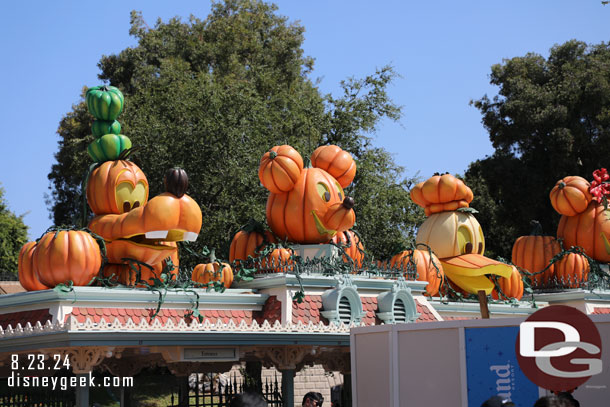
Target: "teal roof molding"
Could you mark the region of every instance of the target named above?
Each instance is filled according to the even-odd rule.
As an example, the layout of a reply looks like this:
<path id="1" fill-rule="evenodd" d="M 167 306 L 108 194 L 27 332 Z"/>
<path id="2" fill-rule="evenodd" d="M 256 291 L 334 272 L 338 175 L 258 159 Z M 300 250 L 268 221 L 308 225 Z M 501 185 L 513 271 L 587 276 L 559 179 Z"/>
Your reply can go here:
<path id="1" fill-rule="evenodd" d="M 408 323 L 415 322 L 420 315 L 417 311 L 417 306 L 405 279 L 401 277 L 394 283 L 391 290 L 378 295 L 377 299 L 378 307 L 377 317 L 385 323 L 391 324 L 398 323 Z"/>
<path id="2" fill-rule="evenodd" d="M 328 319 L 331 324 L 348 324 L 352 323 L 359 324 L 365 315 L 360 297 L 351 275 L 345 275 L 338 278 L 336 288 L 325 291 L 322 295 L 322 301 L 323 311 L 321 311 L 321 315 Z"/>

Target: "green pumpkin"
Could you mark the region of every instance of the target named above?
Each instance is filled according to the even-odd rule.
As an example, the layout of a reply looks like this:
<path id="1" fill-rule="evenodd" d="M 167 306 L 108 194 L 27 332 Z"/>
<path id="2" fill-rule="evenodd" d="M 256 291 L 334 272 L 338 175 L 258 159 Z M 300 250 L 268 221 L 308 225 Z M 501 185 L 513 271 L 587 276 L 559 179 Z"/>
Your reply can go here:
<path id="1" fill-rule="evenodd" d="M 123 135 L 106 134 L 92 142 L 88 147 L 88 152 L 92 159 L 97 162 L 111 161 L 118 159 L 119 155 L 125 150 L 131 148 L 132 144 L 129 138 Z"/>
<path id="2" fill-rule="evenodd" d="M 108 121 L 114 121 L 119 116 L 123 109 L 124 99 L 123 95 L 117 87 L 103 85 L 90 88 L 89 89 L 86 94 L 86 100 L 89 111 L 96 119 Z"/>
<path id="3" fill-rule="evenodd" d="M 121 130 L 121 126 L 119 122 L 115 120 L 113 121 L 95 120 L 92 125 L 92 134 L 96 137 L 100 137 L 106 134 L 112 134 L 119 135 Z"/>

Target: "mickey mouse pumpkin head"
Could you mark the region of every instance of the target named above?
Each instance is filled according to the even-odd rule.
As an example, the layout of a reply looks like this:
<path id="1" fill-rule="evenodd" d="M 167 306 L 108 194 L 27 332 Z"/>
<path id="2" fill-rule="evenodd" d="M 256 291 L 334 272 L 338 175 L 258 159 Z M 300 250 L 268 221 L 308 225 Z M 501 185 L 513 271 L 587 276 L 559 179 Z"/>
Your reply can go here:
<path id="1" fill-rule="evenodd" d="M 355 164 L 350 154 L 335 146 L 321 146 L 312 155 L 312 162 L 315 167 L 318 161 L 323 162 L 318 157 L 330 157 L 323 161 L 324 168 L 303 168 L 303 161 L 299 153 L 292 146 L 284 145 L 274 147 L 262 156 L 259 168 L 259 180 L 271 192 L 267 202 L 266 212 L 267 220 L 273 232 L 281 239 L 304 244 L 325 243 L 331 240 L 333 236 L 352 227 L 355 221 L 354 204 L 353 198 L 345 196 L 343 189 L 351 183 L 355 174 Z M 332 174 L 339 175 L 340 182 Z"/>

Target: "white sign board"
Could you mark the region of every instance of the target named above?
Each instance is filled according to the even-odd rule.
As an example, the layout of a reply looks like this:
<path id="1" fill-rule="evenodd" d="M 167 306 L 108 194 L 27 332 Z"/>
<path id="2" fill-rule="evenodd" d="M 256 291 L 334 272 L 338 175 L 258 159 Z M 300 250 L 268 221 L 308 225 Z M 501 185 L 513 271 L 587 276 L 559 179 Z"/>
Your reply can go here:
<path id="1" fill-rule="evenodd" d="M 184 348 L 182 360 L 185 361 L 236 361 L 239 359 L 239 355 L 237 347 L 225 348 L 199 347 L 201 348 Z"/>

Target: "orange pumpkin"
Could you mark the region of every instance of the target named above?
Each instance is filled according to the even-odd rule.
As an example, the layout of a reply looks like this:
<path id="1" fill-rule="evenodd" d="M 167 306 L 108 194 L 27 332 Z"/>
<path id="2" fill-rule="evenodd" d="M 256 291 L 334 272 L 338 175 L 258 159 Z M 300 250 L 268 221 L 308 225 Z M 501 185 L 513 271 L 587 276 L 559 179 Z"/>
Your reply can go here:
<path id="1" fill-rule="evenodd" d="M 305 244 L 312 243 L 327 243 L 334 235 L 352 227 L 355 222 L 355 214 L 353 210 L 353 199 L 345 196 L 342 188 L 335 178 L 322 169 L 316 168 L 303 169 L 300 177 L 293 190 L 287 193 L 279 194 L 271 193 L 268 198 L 266 210 L 267 220 L 274 233 L 281 239 Z"/>
<path id="2" fill-rule="evenodd" d="M 556 278 L 559 283 L 570 288 L 576 288 L 580 287 L 582 283 L 588 281 L 588 274 L 590 270 L 590 266 L 586 257 L 578 253 L 569 253 L 555 264 Z"/>
<path id="3" fill-rule="evenodd" d="M 610 212 L 604 209 L 603 205 L 595 201 L 591 201 L 585 210 L 581 213 L 575 216 L 562 216 L 560 220 L 557 232 L 557 236 L 563 240 L 565 247 L 580 246 L 588 256 L 602 263 L 610 263 L 610 253 L 606 248 L 604 238 L 610 239 Z"/>
<path id="4" fill-rule="evenodd" d="M 201 211 L 197 203 L 186 194 L 179 198 L 170 193 L 163 193 L 150 200 L 146 205 L 138 207 L 122 214 L 111 214 L 98 216 L 92 219 L 89 224 L 90 229 L 108 241 L 115 241 L 119 239 L 125 239 L 151 232 L 164 231 L 164 236 L 156 238 L 166 241 L 174 241 L 185 240 L 187 234 L 196 236 L 201 229 L 202 219 Z"/>
<path id="5" fill-rule="evenodd" d="M 137 271 L 131 268 L 130 265 L 124 264 L 118 264 L 108 263 L 104 266 L 102 276 L 108 278 L 112 277 L 113 280 L 121 284 L 132 287 L 147 287 L 142 283 L 137 283 Z M 151 285 L 154 285 L 154 278 L 161 280 L 162 271 L 166 264 L 164 260 L 151 269 L 145 266 L 141 266 L 140 271 L 140 280 L 146 282 Z M 169 280 L 175 280 L 178 273 L 177 265 L 174 262 L 175 269 L 169 272 Z M 134 265 L 137 270 L 138 265 Z"/>
<path id="6" fill-rule="evenodd" d="M 549 265 L 551 259 L 561 251 L 559 242 L 552 236 L 531 235 L 519 237 L 515 242 L 512 251 L 512 263 L 524 270 L 533 273 L 539 272 Z M 552 265 L 543 273 L 532 276 L 532 283 L 534 287 L 540 287 L 548 283 L 551 278 L 555 275 L 555 265 Z"/>
<path id="7" fill-rule="evenodd" d="M 128 261 L 122 259 L 133 259 L 154 267 L 152 271 L 145 267 L 141 269 L 141 279 L 153 284 L 152 278 L 161 276 L 165 258 L 172 257 L 174 265 L 178 265 L 176 241 L 194 241 L 200 231 L 202 222 L 202 213 L 197 203 L 185 193 L 188 184 L 186 172 L 181 169 L 171 169 L 167 172 L 164 182 L 168 191 L 148 200 L 148 184 L 144 175 L 137 165 L 124 160 L 103 163 L 92 172 L 87 189 L 88 202 L 97 215 L 90 222 L 88 227 L 106 241 L 108 263 L 128 265 Z M 120 282 L 126 285 L 134 285 L 136 281 L 129 268 L 108 266 L 108 273 L 115 270 Z M 178 272 L 177 268 L 170 275 L 175 278 Z"/>
<path id="8" fill-rule="evenodd" d="M 303 161 L 301 155 L 292 147 L 288 145 L 283 145 L 274 147 L 262 156 L 259 166 L 259 180 L 267 189 L 274 193 L 282 193 L 292 190 L 298 180 L 303 168 Z"/>
<path id="9" fill-rule="evenodd" d="M 258 257 L 257 249 L 261 250 L 266 243 L 275 243 L 275 239 L 270 231 L 265 231 L 262 233 L 255 231 L 240 230 L 234 236 L 230 246 L 230 250 L 229 261 L 232 263 L 237 260 L 247 260 L 248 256 L 254 257 Z"/>
<path id="10" fill-rule="evenodd" d="M 311 157 L 311 163 L 313 167 L 319 168 L 324 170 L 334 177 L 338 182 L 344 188 L 351 184 L 356 174 L 356 165 L 352 156 L 347 152 L 335 145 L 319 146 L 313 153 Z"/>
<path id="11" fill-rule="evenodd" d="M 20 283 L 25 290 L 30 291 L 42 290 L 51 288 L 43 284 L 39 281 L 34 270 L 33 255 L 36 248 L 36 242 L 27 242 L 22 248 L 19 255 L 18 266 L 18 274 Z"/>
<path id="12" fill-rule="evenodd" d="M 145 287 L 145 285 L 141 283 L 136 285 L 137 272 L 131 268 L 129 264 L 125 264 L 121 262 L 123 264 L 107 263 L 104 267 L 102 274 L 104 277 L 108 278 L 114 275 L 113 279 L 119 283 L 128 286 Z M 145 266 L 140 266 L 140 280 L 144 281 L 151 285 L 155 285 L 153 279 L 156 278 L 161 279 L 161 275 L 166 267 L 167 263 L 166 258 L 164 260 L 151 265 L 152 269 Z M 174 280 L 177 278 L 179 270 L 179 264 L 178 251 L 176 249 L 168 256 L 171 258 L 174 268 L 169 273 L 168 280 Z M 176 242 L 166 242 L 166 245 L 175 248 L 177 248 Z M 138 267 L 135 263 L 134 267 Z"/>
<path id="13" fill-rule="evenodd" d="M 99 246 L 89 233 L 82 231 L 70 231 L 47 232 L 40 240 L 33 254 L 34 272 L 41 283 L 49 287 L 54 287 L 61 283 L 67 284 L 71 280 L 75 286 L 85 286 L 97 275 L 100 270 L 102 260 Z"/>
<path id="14" fill-rule="evenodd" d="M 152 265 L 162 262 L 166 258 L 170 256 L 177 251 L 176 247 L 170 245 L 165 242 L 157 244 L 140 244 L 127 240 L 116 239 L 112 241 L 106 242 L 107 256 L 109 262 L 119 264 L 128 264 L 128 262 L 121 259 L 125 258 L 134 259 L 147 264 Z"/>
<path id="15" fill-rule="evenodd" d="M 416 185 L 410 192 L 411 199 L 418 205 L 424 208 L 427 215 L 447 211 L 452 211 L 462 207 L 468 207 L 473 198 L 472 190 L 461 180 L 450 174 L 446 174 L 440 175 L 436 174 L 427 180 Z"/>
<path id="16" fill-rule="evenodd" d="M 130 161 L 124 160 L 118 160 L 114 161 L 108 161 L 93 170 L 90 175 L 87 186 L 87 201 L 94 214 L 98 215 L 107 214 L 120 214 L 128 211 L 133 208 L 144 205 L 148 199 L 149 186 L 145 174 L 141 171 L 139 167 Z"/>
<path id="17" fill-rule="evenodd" d="M 171 260 L 174 269 L 166 272 L 170 274 L 167 276 L 169 280 L 176 280 L 178 276 L 179 272 L 179 260 L 177 246 L 176 242 L 167 242 L 166 245 L 176 247 L 176 249 L 169 257 Z M 153 265 L 153 269 L 148 278 L 155 276 L 159 277 L 163 272 L 166 268 L 167 264 L 167 257 L 161 262 Z M 150 285 L 153 283 L 149 281 Z"/>
<path id="18" fill-rule="evenodd" d="M 440 290 L 443 295 L 445 295 L 453 297 L 457 297 L 456 293 L 458 293 L 462 295 L 462 297 L 467 298 L 471 296 L 473 294 L 463 289 L 457 284 L 449 278 L 450 277 L 445 276 L 446 286 L 441 286 Z M 452 291 L 448 288 L 450 287 L 454 292 L 455 290 L 455 293 L 451 292 Z"/>
<path id="19" fill-rule="evenodd" d="M 216 261 L 214 250 L 212 250 L 210 254 L 210 263 L 202 264 L 198 264 L 194 269 L 192 275 L 192 281 L 205 285 L 211 282 L 222 282 L 225 288 L 229 288 L 233 282 L 234 276 L 231 267 L 226 263 L 220 263 Z"/>
<path id="20" fill-rule="evenodd" d="M 112 282 L 117 282 L 124 285 L 132 286 L 136 283 L 137 273 L 135 270 L 131 269 L 129 265 L 124 264 L 120 264 L 106 263 L 102 271 L 102 276 L 105 278 L 111 279 Z M 147 268 L 143 266 L 141 269 L 141 274 Z"/>
<path id="21" fill-rule="evenodd" d="M 569 216 L 574 216 L 584 211 L 591 201 L 593 197 L 589 191 L 590 183 L 582 177 L 576 176 L 568 176 L 557 182 L 550 193 L 551 204 L 556 211 L 562 215 Z"/>
<path id="22" fill-rule="evenodd" d="M 429 296 L 434 296 L 438 295 L 440 287 L 444 279 L 444 274 L 442 266 L 438 258 L 427 250 L 417 250 L 407 250 L 399 253 L 393 256 L 390 261 L 390 268 L 400 270 L 406 273 L 411 261 L 415 264 L 418 281 L 427 281 L 426 292 Z"/>
<path id="23" fill-rule="evenodd" d="M 349 263 L 351 258 L 351 260 L 357 268 L 361 268 L 364 257 L 364 246 L 362 241 L 358 235 L 352 230 L 348 230 L 341 233 L 336 234 L 331 241 L 336 244 L 341 246 L 345 254 L 343 257 L 344 262 Z"/>
<path id="24" fill-rule="evenodd" d="M 510 278 L 499 277 L 498 284 L 502 293 L 507 297 L 502 299 L 514 298 L 517 300 L 521 300 L 524 290 L 523 278 L 515 266 L 513 269 Z M 499 300 L 499 294 L 495 288 L 491 294 L 493 299 Z"/>
<path id="25" fill-rule="evenodd" d="M 276 248 L 268 255 L 261 261 L 258 273 L 283 273 L 292 271 L 293 268 L 292 251 L 288 249 L 282 248 Z"/>

